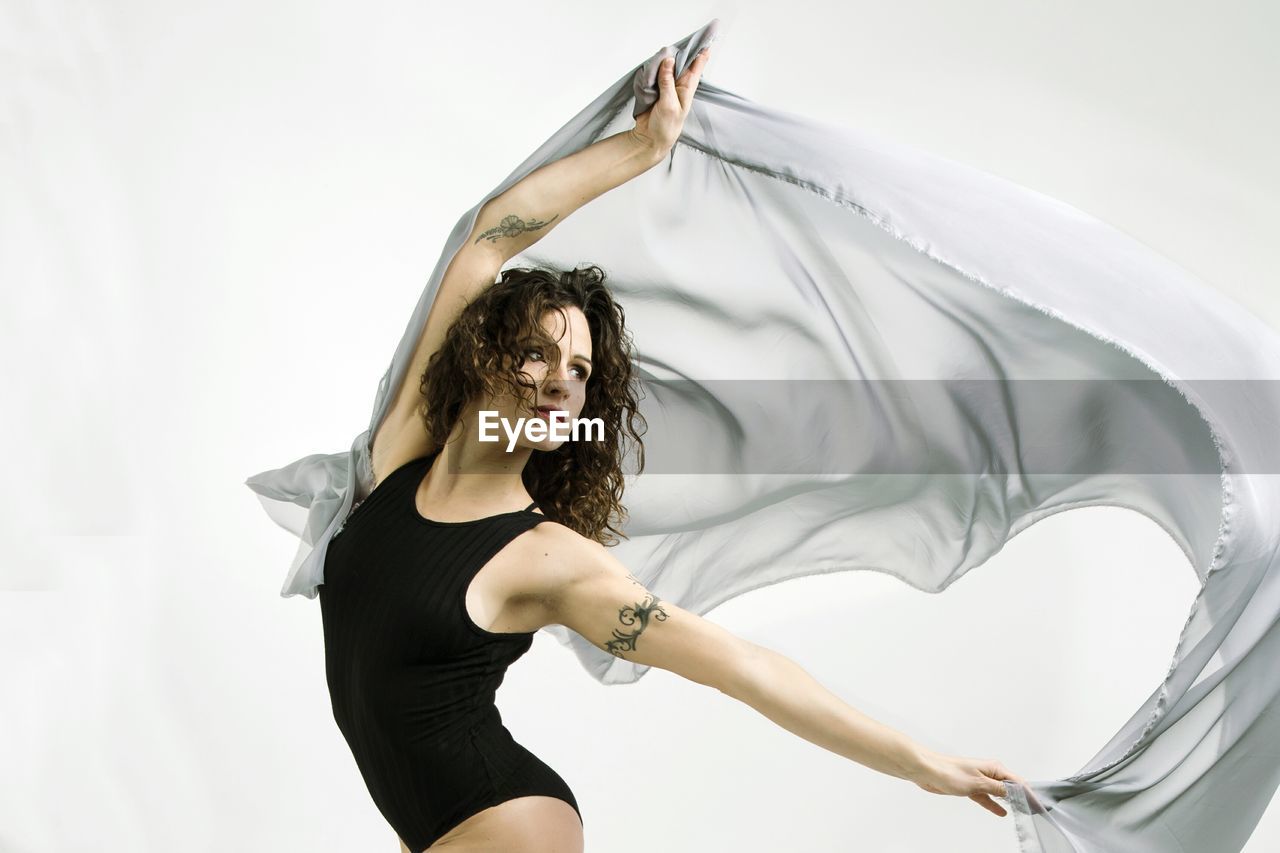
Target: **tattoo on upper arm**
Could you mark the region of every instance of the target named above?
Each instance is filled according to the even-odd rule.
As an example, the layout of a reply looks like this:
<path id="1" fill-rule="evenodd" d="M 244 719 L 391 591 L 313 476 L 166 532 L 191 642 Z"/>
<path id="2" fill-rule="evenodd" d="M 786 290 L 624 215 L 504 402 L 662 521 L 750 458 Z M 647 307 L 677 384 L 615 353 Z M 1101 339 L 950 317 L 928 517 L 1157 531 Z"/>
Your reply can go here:
<path id="1" fill-rule="evenodd" d="M 503 218 L 498 225 L 482 233 L 475 242 L 479 243 L 482 239 L 488 239 L 492 242 L 496 242 L 499 237 L 515 237 L 527 231 L 533 231 L 547 226 L 558 217 L 558 213 L 549 220 L 542 221 L 534 220 L 525 220 L 515 215 L 509 215 Z"/>
<path id="2" fill-rule="evenodd" d="M 661 607 L 661 601 L 650 593 L 646 592 L 644 600 L 636 605 L 624 607 L 619 610 L 619 620 L 627 627 L 637 626 L 629 633 L 617 629 L 613 630 L 613 639 L 603 644 L 603 650 L 621 658 L 621 652 L 634 651 L 638 637 L 648 625 L 651 618 L 660 621 L 666 620 L 668 615 Z M 627 577 L 636 585 L 643 586 L 630 572 Z"/>

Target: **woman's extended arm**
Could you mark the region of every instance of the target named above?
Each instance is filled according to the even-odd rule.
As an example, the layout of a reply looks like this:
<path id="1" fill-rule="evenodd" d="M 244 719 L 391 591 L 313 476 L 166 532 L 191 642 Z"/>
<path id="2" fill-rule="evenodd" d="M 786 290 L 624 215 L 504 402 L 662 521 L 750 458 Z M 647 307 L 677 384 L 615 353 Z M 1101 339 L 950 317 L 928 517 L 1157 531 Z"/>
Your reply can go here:
<path id="1" fill-rule="evenodd" d="M 1007 812 L 989 797 L 1007 795 L 1001 780 L 1024 781 L 997 761 L 948 756 L 929 750 L 909 737 L 865 715 L 830 692 L 795 662 L 773 650 L 755 645 L 752 660 L 728 694 L 750 706 L 779 725 L 810 742 L 876 770 L 907 780 L 930 793 L 964 795 L 1000 817 Z"/>
<path id="2" fill-rule="evenodd" d="M 562 624 L 611 654 L 639 665 L 656 666 L 717 690 L 750 706 L 785 729 L 825 749 L 876 770 L 906 780 L 931 793 L 965 796 L 1000 817 L 1008 812 L 989 798 L 1008 795 L 1002 780 L 1024 781 L 997 761 L 946 755 L 929 749 L 845 703 L 786 656 L 738 637 L 715 623 L 654 596 L 606 549 L 557 524 L 541 525 L 530 535 L 538 539 L 534 558 L 521 578 L 523 599 L 538 602 L 545 609 L 544 624 Z"/>
<path id="3" fill-rule="evenodd" d="M 525 250 L 578 208 L 661 162 L 680 134 L 709 53 L 704 50 L 676 82 L 669 61 L 659 71 L 659 100 L 636 120 L 636 126 L 596 142 L 575 153 L 539 167 L 503 193 L 486 202 L 479 213 L 468 245 L 489 244 L 506 260 Z"/>

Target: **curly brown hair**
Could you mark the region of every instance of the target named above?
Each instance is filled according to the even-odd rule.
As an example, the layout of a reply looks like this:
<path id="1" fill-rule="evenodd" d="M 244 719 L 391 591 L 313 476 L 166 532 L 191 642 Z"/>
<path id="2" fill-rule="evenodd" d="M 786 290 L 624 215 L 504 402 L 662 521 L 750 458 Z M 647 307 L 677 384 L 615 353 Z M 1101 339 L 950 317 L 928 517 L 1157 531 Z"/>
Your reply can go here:
<path id="1" fill-rule="evenodd" d="M 632 368 L 633 344 L 625 325 L 625 313 L 605 284 L 606 273 L 595 264 L 566 272 L 538 265 L 502 270 L 500 278 L 467 304 L 424 369 L 420 383 L 421 401 L 418 408 L 434 453 L 442 448 L 468 404 L 481 395 L 494 397 L 511 392 L 533 407 L 537 387 L 522 369 L 525 355 L 532 347 L 542 351 L 553 368 L 559 364 L 560 348 L 540 324 L 547 311 L 577 306 L 589 323 L 594 358 L 580 418 L 598 418 L 605 424 L 603 441 L 567 441 L 554 451 L 534 452 L 521 474 L 524 484 L 548 517 L 603 545 L 615 544 L 627 514 L 621 502 L 624 486 L 622 463 L 629 442 L 635 446 L 639 473 L 644 467 L 644 450 L 640 436 L 647 424 L 638 410 L 638 386 Z"/>

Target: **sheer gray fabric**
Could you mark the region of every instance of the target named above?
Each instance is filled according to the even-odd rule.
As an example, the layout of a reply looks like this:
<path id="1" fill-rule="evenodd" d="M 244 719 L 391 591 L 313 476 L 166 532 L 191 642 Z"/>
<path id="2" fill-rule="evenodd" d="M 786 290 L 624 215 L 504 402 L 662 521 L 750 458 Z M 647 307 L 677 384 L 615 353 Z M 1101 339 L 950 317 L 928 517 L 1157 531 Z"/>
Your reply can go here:
<path id="1" fill-rule="evenodd" d="M 601 265 L 626 312 L 645 385 L 646 467 L 628 485 L 628 537 L 613 552 L 658 597 L 700 614 L 749 590 L 800 576 L 855 569 L 886 572 L 919 589 L 939 593 L 1037 520 L 1064 509 L 1102 504 L 1132 508 L 1155 520 L 1180 545 L 1202 583 L 1166 676 L 1119 732 L 1073 777 L 1008 786 L 1023 853 L 1241 850 L 1280 782 L 1280 569 L 1280 481 L 1274 461 L 1280 405 L 1262 380 L 1280 379 L 1280 335 L 1182 269 L 1112 227 L 1051 198 L 922 151 L 749 102 L 703 79 L 680 140 L 667 160 L 559 224 L 513 264 Z M 377 390 L 371 421 L 346 452 L 312 455 L 247 480 L 273 519 L 301 539 L 281 594 L 315 597 L 329 538 L 372 485 L 368 443 L 402 377 L 447 264 L 469 232 L 482 205 L 536 168 L 628 127 L 655 99 L 657 62 L 673 49 L 677 75 L 717 33 L 714 21 L 620 78 L 457 222 Z M 632 683 L 646 672 L 557 625 L 548 629 L 602 684 Z"/>

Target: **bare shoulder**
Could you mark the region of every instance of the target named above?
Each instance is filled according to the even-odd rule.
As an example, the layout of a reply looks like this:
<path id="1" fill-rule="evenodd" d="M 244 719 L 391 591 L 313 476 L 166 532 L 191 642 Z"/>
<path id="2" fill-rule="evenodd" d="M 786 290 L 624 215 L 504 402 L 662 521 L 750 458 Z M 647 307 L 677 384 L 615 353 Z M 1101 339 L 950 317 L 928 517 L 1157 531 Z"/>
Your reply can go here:
<path id="1" fill-rule="evenodd" d="M 549 604 L 557 598 L 563 588 L 610 559 L 603 545 L 554 520 L 547 520 L 537 525 L 526 535 L 523 557 L 529 570 L 525 572 L 524 594 Z"/>
<path id="2" fill-rule="evenodd" d="M 569 560 L 586 560 L 586 558 L 603 556 L 608 549 L 594 539 L 588 539 L 576 530 L 551 519 L 547 519 L 533 529 L 529 539 L 548 551 L 542 556 L 565 558 Z"/>

